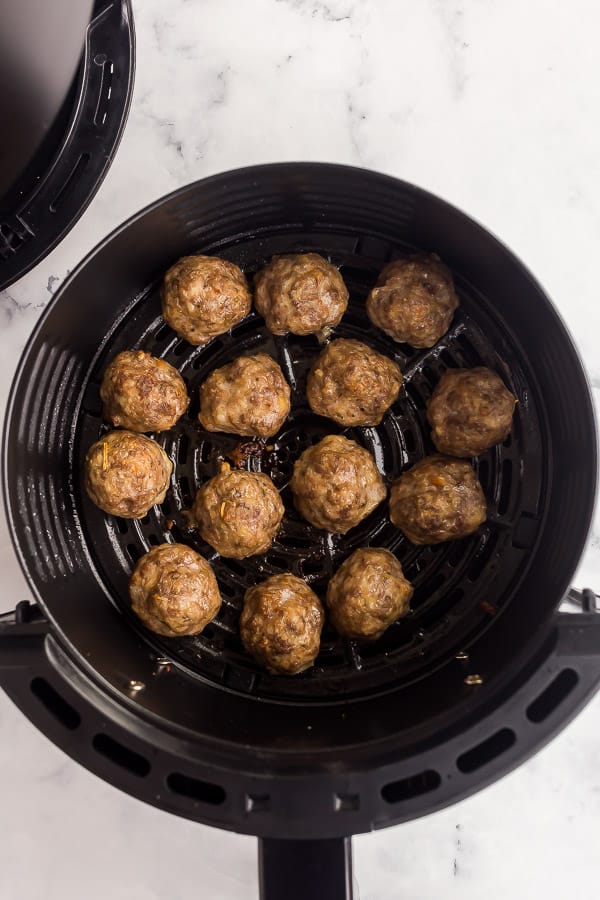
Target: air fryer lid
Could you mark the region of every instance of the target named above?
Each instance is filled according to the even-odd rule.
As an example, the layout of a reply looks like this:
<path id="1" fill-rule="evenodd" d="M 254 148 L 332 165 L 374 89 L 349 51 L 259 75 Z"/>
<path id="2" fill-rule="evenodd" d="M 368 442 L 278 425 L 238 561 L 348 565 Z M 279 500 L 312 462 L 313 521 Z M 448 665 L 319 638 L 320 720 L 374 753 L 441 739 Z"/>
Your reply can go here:
<path id="1" fill-rule="evenodd" d="M 0 197 L 10 188 L 35 151 L 52 124 L 67 94 L 84 48 L 86 28 L 90 20 L 93 0 L 52 0 L 51 4 L 43 0 L 3 0 L 0 4 L 0 85 L 4 86 L 0 93 L 0 120 L 2 133 L 0 141 Z"/>
<path id="2" fill-rule="evenodd" d="M 130 220 L 93 251 L 63 286 L 41 320 L 23 356 L 11 394 L 4 445 L 4 480 L 8 513 L 17 550 L 34 591 L 70 658 L 115 698 L 131 709 L 131 681 L 146 685 L 134 699 L 138 715 L 194 738 L 208 761 L 257 772 L 322 771 L 339 764 L 373 765 L 454 724 L 486 701 L 557 607 L 578 561 L 590 521 L 595 483 L 595 445 L 591 402 L 580 362 L 562 323 L 537 283 L 508 250 L 465 215 L 421 190 L 385 176 L 340 166 L 284 164 L 244 169 L 210 178 L 178 191 Z M 212 552 L 185 528 L 184 512 L 196 488 L 236 441 L 203 432 L 195 421 L 197 386 L 208 371 L 238 353 L 265 348 L 278 357 L 293 387 L 294 412 L 271 452 L 253 454 L 248 465 L 271 472 L 285 495 L 291 463 L 304 446 L 336 428 L 309 413 L 303 400 L 303 377 L 319 346 L 313 338 L 271 338 L 257 314 L 201 349 L 179 340 L 160 318 L 158 287 L 162 273 L 178 257 L 189 252 L 216 253 L 236 262 L 250 275 L 273 254 L 311 249 L 324 253 L 340 266 L 353 302 L 337 334 L 361 339 L 399 359 L 407 387 L 380 428 L 355 430 L 350 435 L 372 449 L 389 480 L 431 449 L 424 406 L 439 376 L 448 366 L 486 364 L 498 370 L 519 399 L 511 438 L 476 461 L 489 504 L 489 519 L 478 535 L 459 543 L 415 549 L 388 523 L 385 504 L 345 539 L 330 542 L 305 526 L 289 507 L 285 529 L 267 558 L 241 562 L 213 559 L 225 603 L 213 626 L 197 638 L 163 640 L 143 630 L 128 610 L 126 584 L 136 559 L 154 543 L 181 538 L 208 555 Z M 292 568 L 322 592 L 329 572 L 356 546 L 367 541 L 394 549 L 415 585 L 414 612 L 371 648 L 341 641 L 328 631 L 315 668 L 296 678 L 276 678 L 260 671 L 240 647 L 236 624 L 244 586 L 275 571 Z M 159 437 L 176 464 L 169 502 L 140 522 L 115 521 L 102 515 L 80 489 L 84 451 L 102 431 L 97 385 L 107 360 L 124 347 L 141 346 L 180 368 L 194 399 L 190 413 L 174 431 Z M 389 258 L 417 249 L 438 252 L 454 272 L 462 304 L 448 336 L 428 352 L 396 345 L 368 325 L 363 301 L 379 270 Z M 156 676 L 165 657 L 172 662 L 168 675 Z M 464 678 L 469 673 L 481 676 L 475 691 Z"/>
<path id="3" fill-rule="evenodd" d="M 81 14 L 89 12 L 88 4 L 40 3 L 42 23 L 49 17 L 47 30 L 31 12 L 38 4 L 29 0 L 24 4 L 11 3 L 7 21 L 22 28 L 21 40 L 27 44 L 28 51 L 14 58 L 12 50 L 0 60 L 0 71 L 4 70 L 4 83 L 12 86 L 0 96 L 0 122 L 7 124 L 0 137 L 0 154 L 6 161 L 0 172 L 0 291 L 25 274 L 55 247 L 85 210 L 112 162 L 127 116 L 133 85 L 134 59 L 134 36 L 130 0 L 94 0 L 91 20 L 86 24 L 75 56 L 72 44 Z M 75 78 L 67 77 L 66 68 L 73 58 L 81 60 Z M 64 8 L 74 6 L 74 14 L 65 24 Z M 35 35 L 29 35 L 31 13 L 36 24 Z M 45 47 L 36 60 L 37 42 L 42 41 Z M 12 39 L 12 29 L 6 28 L 1 34 Z M 15 68 L 23 69 L 27 78 L 22 77 Z"/>

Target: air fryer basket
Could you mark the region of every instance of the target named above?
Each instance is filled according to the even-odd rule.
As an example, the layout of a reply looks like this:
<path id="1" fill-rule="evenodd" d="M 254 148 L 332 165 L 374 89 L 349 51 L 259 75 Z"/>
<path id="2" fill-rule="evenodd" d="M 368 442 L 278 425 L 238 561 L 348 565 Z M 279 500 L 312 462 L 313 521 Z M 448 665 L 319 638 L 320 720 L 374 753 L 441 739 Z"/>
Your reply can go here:
<path id="1" fill-rule="evenodd" d="M 463 214 L 420 189 L 381 175 L 336 165 L 282 164 L 237 170 L 186 187 L 133 218 L 98 247 L 62 287 L 31 339 L 13 386 L 4 443 L 4 486 L 15 546 L 48 624 L 36 626 L 48 666 L 42 679 L 56 694 L 52 673 L 61 672 L 60 696 L 76 713 L 82 696 L 95 712 L 80 717 L 70 736 L 71 753 L 126 789 L 168 810 L 222 826 L 274 837 L 335 837 L 409 818 L 468 793 L 517 762 L 559 727 L 551 708 L 537 732 L 524 712 L 566 668 L 560 660 L 574 653 L 580 665 L 554 706 L 569 696 L 573 712 L 596 686 L 597 667 L 585 668 L 599 641 L 574 651 L 571 624 L 556 632 L 556 612 L 579 558 L 592 513 L 596 466 L 595 432 L 589 391 L 575 350 L 555 311 L 534 279 L 505 247 Z M 445 545 L 415 548 L 390 525 L 385 503 L 345 538 L 317 533 L 294 513 L 287 486 L 293 461 L 305 447 L 339 428 L 309 411 L 304 396 L 306 371 L 320 347 L 313 337 L 272 338 L 255 312 L 231 332 L 197 349 L 178 339 L 161 319 L 158 289 L 162 273 L 179 256 L 192 252 L 219 254 L 240 264 L 250 276 L 275 253 L 317 250 L 339 265 L 352 299 L 336 336 L 359 338 L 399 360 L 406 384 L 381 426 L 344 432 L 371 450 L 388 482 L 432 449 L 425 416 L 426 401 L 439 377 L 448 367 L 486 365 L 499 372 L 519 399 L 511 437 L 475 461 L 489 504 L 489 519 L 474 537 Z M 272 677 L 259 669 L 241 648 L 236 625 L 244 588 L 273 573 L 291 569 L 322 595 L 330 574 L 353 549 L 366 543 L 394 550 L 415 587 L 412 613 L 372 646 L 341 640 L 328 629 L 315 667 L 297 678 Z M 172 431 L 158 438 L 176 464 L 169 499 L 138 522 L 106 518 L 85 496 L 80 484 L 83 454 L 104 429 L 97 391 L 103 368 L 115 352 L 139 346 L 177 366 L 193 396 L 190 412 Z M 270 473 L 287 503 L 283 530 L 266 556 L 240 562 L 220 558 L 190 530 L 186 513 L 198 484 L 215 472 L 220 459 L 241 457 L 249 468 Z M 190 543 L 213 563 L 225 602 L 215 622 L 198 638 L 163 639 L 144 630 L 127 608 L 127 579 L 137 559 L 153 545 L 174 539 Z M 452 269 L 462 303 L 448 334 L 430 351 L 394 343 L 370 325 L 363 308 L 366 294 L 386 261 L 414 250 L 436 251 Z M 241 353 L 265 349 L 279 360 L 293 388 L 293 414 L 271 442 L 249 442 L 203 431 L 197 420 L 197 387 L 209 371 Z M 476 762 L 468 754 L 478 742 L 484 747 Z"/>

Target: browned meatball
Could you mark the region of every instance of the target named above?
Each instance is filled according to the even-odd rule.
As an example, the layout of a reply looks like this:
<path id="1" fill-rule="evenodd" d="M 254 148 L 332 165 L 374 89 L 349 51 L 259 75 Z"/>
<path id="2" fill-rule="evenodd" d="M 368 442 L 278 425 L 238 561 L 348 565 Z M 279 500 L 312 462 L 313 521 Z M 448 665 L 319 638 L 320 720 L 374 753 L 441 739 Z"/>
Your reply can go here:
<path id="1" fill-rule="evenodd" d="M 269 265 L 255 276 L 255 306 L 259 313 L 263 316 L 270 331 L 279 335 L 291 332 L 298 335 L 318 334 L 325 336 L 341 319 L 348 305 L 348 291 L 337 268 L 316 253 L 274 257 Z"/>
<path id="2" fill-rule="evenodd" d="M 231 470 L 228 464 L 224 463 L 221 472 L 202 486 L 197 492 L 193 507 L 193 513 L 201 537 L 224 557 L 238 559 L 263 553 L 269 548 L 279 528 L 284 512 L 284 506 L 276 487 L 267 475 L 243 470 Z"/>
<path id="3" fill-rule="evenodd" d="M 142 350 L 120 352 L 108 365 L 100 388 L 104 417 L 115 426 L 138 432 L 159 432 L 171 428 L 187 409 L 189 402 L 185 383 L 175 368 L 163 360 L 158 359 Z"/>
<path id="4" fill-rule="evenodd" d="M 392 360 L 357 340 L 337 339 L 328 344 L 319 355 L 308 376 L 307 385 L 307 396 L 310 407 L 316 413 L 330 418 L 344 426 L 369 426 L 379 424 L 385 412 L 397 398 L 402 382 L 402 377 L 399 366 Z"/>
<path id="5" fill-rule="evenodd" d="M 301 515 L 317 528 L 344 534 L 372 512 L 385 497 L 387 492 L 380 474 L 370 453 L 355 442 L 342 436 L 329 435 L 313 446 L 304 451 L 295 464 L 290 485 L 293 494 L 295 506 Z"/>
<path id="6" fill-rule="evenodd" d="M 203 427 L 210 431 L 220 431 L 247 436 L 270 437 L 279 430 L 290 411 L 290 389 L 278 364 L 267 354 L 261 353 L 254 356 L 242 357 L 212 372 L 200 387 L 200 412 L 198 417 Z"/>
<path id="7" fill-rule="evenodd" d="M 496 373 L 484 367 L 468 369 L 454 369 L 446 371 L 435 388 L 427 410 L 428 419 L 432 427 L 432 439 L 438 451 L 457 457 L 470 457 L 478 455 L 506 438 L 511 429 L 516 399 Z"/>
<path id="8" fill-rule="evenodd" d="M 437 455 L 433 455 L 422 460 L 400 476 L 391 488 L 390 501 L 390 520 L 415 544 L 431 544 L 462 538 L 473 533 L 486 519 L 486 500 L 481 486 L 470 464 L 464 461 Z"/>
<path id="9" fill-rule="evenodd" d="M 179 336 L 194 345 L 203 345 L 215 336 L 227 332 L 251 311 L 251 296 L 245 276 L 238 266 L 228 261 L 215 257 L 196 255 L 181 258 L 166 272 L 161 292 L 163 317 Z"/>
<path id="10" fill-rule="evenodd" d="M 140 558 L 130 579 L 129 591 L 133 610 L 147 627 L 160 634 L 173 637 L 198 634 L 210 623 L 220 609 L 221 599 L 216 579 L 208 562 L 199 554 L 185 545 L 176 543 L 157 546 Z"/>
<path id="11" fill-rule="evenodd" d="M 385 266 L 367 300 L 367 313 L 372 322 L 397 342 L 405 342 L 416 348 L 427 348 L 433 346 L 448 330 L 458 303 L 450 271 L 434 254 L 393 261 Z"/>
<path id="12" fill-rule="evenodd" d="M 344 562 L 330 581 L 327 590 L 326 601 L 332 623 L 340 634 L 349 638 L 374 640 L 380 637 L 391 624 L 409 612 L 413 588 L 404 576 L 401 565 L 395 556 L 385 548 L 362 548 L 357 550 Z"/>
<path id="13" fill-rule="evenodd" d="M 319 599 L 303 580 L 290 574 L 282 574 L 271 577 L 247 590 L 244 597 L 244 604 L 240 619 L 241 639 L 247 651 L 270 672 L 293 675 L 303 671 L 312 665 L 319 651 L 321 633 L 324 620 L 324 612 Z"/>
<path id="14" fill-rule="evenodd" d="M 106 513 L 125 518 L 143 518 L 153 505 L 162 503 L 166 495 L 173 466 L 168 456 L 157 443 L 144 435 L 124 430 L 110 431 L 88 449 L 85 461 L 85 487 L 92 501 Z"/>

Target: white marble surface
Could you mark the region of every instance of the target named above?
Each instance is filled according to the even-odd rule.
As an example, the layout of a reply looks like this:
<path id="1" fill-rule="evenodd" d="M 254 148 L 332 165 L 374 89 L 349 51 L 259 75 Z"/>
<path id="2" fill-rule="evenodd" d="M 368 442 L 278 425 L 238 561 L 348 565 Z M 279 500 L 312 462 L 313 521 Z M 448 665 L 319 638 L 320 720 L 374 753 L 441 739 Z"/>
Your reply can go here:
<path id="1" fill-rule="evenodd" d="M 332 160 L 375 168 L 420 184 L 462 207 L 504 239 L 530 266 L 555 300 L 579 345 L 600 402 L 600 314 L 596 269 L 600 239 L 600 84 L 598 73 L 599 8 L 590 0 L 553 4 L 537 0 L 257 0 L 140 0 L 135 7 L 138 44 L 137 80 L 130 119 L 114 165 L 93 204 L 59 248 L 31 274 L 0 296 L 0 403 L 2 409 L 20 350 L 53 289 L 102 236 L 141 206 L 184 183 L 230 167 L 275 160 Z M 186 900 L 202 896 L 230 900 L 248 900 L 256 890 L 254 840 L 194 825 L 147 808 L 91 776 L 46 742 L 0 693 L 0 900 Z M 600 702 L 598 698 L 540 755 L 495 786 L 450 809 L 420 821 L 354 840 L 356 865 L 362 900 L 418 900 L 595 897 L 600 867 L 594 839 L 600 814 Z M 1 610 L 28 596 L 2 520 L 0 527 Z M 575 583 L 600 587 L 600 529 L 598 520 Z"/>

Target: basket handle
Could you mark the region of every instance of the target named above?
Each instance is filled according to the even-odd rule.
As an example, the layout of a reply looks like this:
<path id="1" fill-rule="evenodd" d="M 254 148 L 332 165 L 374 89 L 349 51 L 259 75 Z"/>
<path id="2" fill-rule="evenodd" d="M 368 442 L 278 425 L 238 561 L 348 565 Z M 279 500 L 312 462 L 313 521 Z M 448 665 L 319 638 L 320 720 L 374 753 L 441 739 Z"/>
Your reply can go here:
<path id="1" fill-rule="evenodd" d="M 304 900 L 320 897 L 330 900 L 358 900 L 353 891 L 351 837 L 317 840 L 259 839 L 259 900 Z"/>

